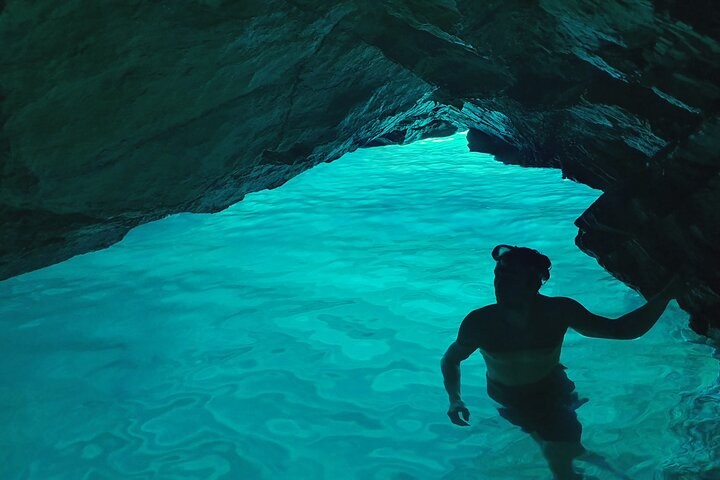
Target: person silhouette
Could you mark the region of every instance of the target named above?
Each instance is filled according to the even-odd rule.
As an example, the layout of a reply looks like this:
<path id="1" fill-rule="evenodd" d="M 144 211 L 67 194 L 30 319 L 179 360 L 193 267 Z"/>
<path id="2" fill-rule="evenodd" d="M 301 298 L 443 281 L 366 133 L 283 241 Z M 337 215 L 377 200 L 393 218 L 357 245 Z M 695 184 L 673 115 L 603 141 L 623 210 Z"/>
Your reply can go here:
<path id="1" fill-rule="evenodd" d="M 539 293 L 540 288 L 550 277 L 551 262 L 548 257 L 530 248 L 498 244 L 491 253 L 496 263 L 494 274 L 495 303 L 472 311 L 462 321 L 456 339 L 441 358 L 441 369 L 450 404 L 447 414 L 453 424 L 469 426 L 470 411 L 461 398 L 460 363 L 477 350 L 481 352 L 487 367 L 487 393 L 497 404 L 500 415 L 526 432 L 538 443 L 552 473 L 559 480 L 582 478 L 573 465 L 573 460 L 582 455 L 590 456 L 581 443 L 582 426 L 577 418 L 576 409 L 588 400 L 579 397 L 560 360 L 561 348 L 568 327 L 585 336 L 612 339 L 635 339 L 649 331 L 663 313 L 671 299 L 677 297 L 681 284 L 677 275 L 658 293 L 637 309 L 616 319 L 595 315 L 571 298 L 545 296 Z"/>

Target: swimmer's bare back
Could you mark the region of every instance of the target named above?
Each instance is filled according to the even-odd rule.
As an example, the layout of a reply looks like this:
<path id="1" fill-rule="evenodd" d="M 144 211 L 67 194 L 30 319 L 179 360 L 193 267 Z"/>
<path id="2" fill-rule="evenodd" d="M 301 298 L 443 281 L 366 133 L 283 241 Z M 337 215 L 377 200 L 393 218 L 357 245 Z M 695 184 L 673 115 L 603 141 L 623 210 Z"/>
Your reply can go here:
<path id="1" fill-rule="evenodd" d="M 472 350 L 479 349 L 486 363 L 489 378 L 505 385 L 515 386 L 535 383 L 545 377 L 559 364 L 561 347 L 568 325 L 560 316 L 562 312 L 557 308 L 558 302 L 555 298 L 538 295 L 531 308 L 523 314 L 509 311 L 496 304 L 487 306 L 470 313 L 461 324 L 456 342 Z"/>

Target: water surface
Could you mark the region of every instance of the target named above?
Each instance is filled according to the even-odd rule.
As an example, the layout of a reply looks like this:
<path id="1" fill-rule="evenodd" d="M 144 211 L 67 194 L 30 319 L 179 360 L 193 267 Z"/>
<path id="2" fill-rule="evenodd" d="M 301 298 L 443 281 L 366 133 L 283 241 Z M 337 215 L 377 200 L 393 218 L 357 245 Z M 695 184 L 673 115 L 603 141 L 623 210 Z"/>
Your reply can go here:
<path id="1" fill-rule="evenodd" d="M 330 164 L 321 164 L 276 189 L 248 195 L 244 201 L 214 216 L 182 214 L 136 228 L 116 246 L 0 283 L 0 478 L 57 479 L 223 478 L 228 479 L 549 479 L 542 457 L 531 439 L 499 417 L 484 390 L 484 366 L 479 353 L 463 363 L 463 395 L 472 413 L 472 428 L 451 425 L 438 362 L 467 312 L 493 301 L 491 248 L 502 242 L 539 249 L 553 260 L 552 276 L 542 293 L 575 297 L 595 313 L 615 317 L 643 304 L 642 298 L 613 278 L 574 246 L 574 221 L 601 193 L 561 178 L 559 171 L 505 166 L 486 155 L 468 152 L 463 134 L 451 137 L 358 151 Z M 584 426 L 584 444 L 634 479 L 669 478 L 711 478 L 714 416 L 718 413 L 712 401 L 718 362 L 686 327 L 686 316 L 673 303 L 656 327 L 642 339 L 630 342 L 590 339 L 569 332 L 561 358 L 580 393 L 591 400 L 577 412 Z M 597 478 L 618 478 L 590 466 Z"/>

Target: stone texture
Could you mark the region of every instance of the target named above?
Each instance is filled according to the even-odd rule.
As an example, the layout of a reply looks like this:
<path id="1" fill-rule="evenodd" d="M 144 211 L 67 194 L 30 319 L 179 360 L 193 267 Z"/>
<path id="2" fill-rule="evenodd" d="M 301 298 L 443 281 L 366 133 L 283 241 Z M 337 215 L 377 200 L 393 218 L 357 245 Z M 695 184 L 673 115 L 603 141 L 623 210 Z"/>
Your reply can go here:
<path id="1" fill-rule="evenodd" d="M 150 2 L 142 0 L 106 4 L 77 0 L 65 2 L 11 0 L 0 4 L 0 221 L 0 279 L 113 244 L 136 225 L 181 211 L 216 212 L 242 199 L 247 192 L 276 187 L 306 169 L 360 147 L 407 142 L 468 127 L 470 149 L 494 153 L 503 162 L 562 169 L 564 175 L 606 192 L 579 220 L 578 245 L 619 278 L 650 295 L 679 267 L 692 287 L 680 304 L 693 314 L 692 326 L 702 333 L 720 325 L 720 172 L 718 149 L 720 90 L 720 19 L 712 2 L 551 0 L 536 1 L 412 0 L 359 1 L 275 0 Z"/>

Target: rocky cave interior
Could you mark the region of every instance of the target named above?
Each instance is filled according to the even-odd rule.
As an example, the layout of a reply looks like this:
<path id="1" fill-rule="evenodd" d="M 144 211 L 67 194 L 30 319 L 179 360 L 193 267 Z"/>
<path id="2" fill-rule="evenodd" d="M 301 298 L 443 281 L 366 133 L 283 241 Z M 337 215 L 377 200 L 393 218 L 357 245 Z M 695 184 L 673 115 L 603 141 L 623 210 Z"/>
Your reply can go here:
<path id="1" fill-rule="evenodd" d="M 90 2 L 0 2 L 1 68 L 0 75 L 0 217 L 3 226 L 0 247 L 0 278 L 5 279 L 116 243 L 133 227 L 179 212 L 218 212 L 251 192 L 278 187 L 300 172 L 359 148 L 402 143 L 467 129 L 470 150 L 490 153 L 504 163 L 561 169 L 564 176 L 605 192 L 577 221 L 577 245 L 619 279 L 648 296 L 679 271 L 689 288 L 678 302 L 690 315 L 691 328 L 701 334 L 720 339 L 720 116 L 720 15 L 710 0 L 689 2 L 670 0 L 568 0 L 508 1 L 434 0 L 332 1 L 314 0 L 258 1 L 187 0 L 180 2 L 133 1 L 104 6 Z"/>

